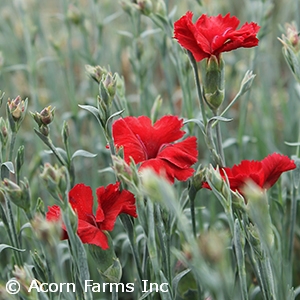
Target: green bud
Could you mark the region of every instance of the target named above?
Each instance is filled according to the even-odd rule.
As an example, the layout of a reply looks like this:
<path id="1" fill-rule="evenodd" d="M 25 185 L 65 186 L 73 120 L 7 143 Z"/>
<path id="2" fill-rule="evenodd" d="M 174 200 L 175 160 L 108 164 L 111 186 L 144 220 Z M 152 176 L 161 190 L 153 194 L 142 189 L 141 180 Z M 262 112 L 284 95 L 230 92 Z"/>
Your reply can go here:
<path id="1" fill-rule="evenodd" d="M 164 0 L 156 0 L 155 13 L 161 16 L 166 17 L 167 15 L 167 10 L 166 5 Z"/>
<path id="2" fill-rule="evenodd" d="M 46 220 L 41 214 L 36 214 L 32 220 L 31 221 L 31 225 L 33 229 L 33 231 L 36 235 L 39 240 L 48 244 L 52 246 L 56 245 L 62 235 L 62 231 L 61 222 L 54 222 Z"/>
<path id="3" fill-rule="evenodd" d="M 75 25 L 78 25 L 82 23 L 84 19 L 84 16 L 79 8 L 71 4 L 68 9 L 67 14 L 67 19 Z"/>
<path id="4" fill-rule="evenodd" d="M 135 4 L 128 0 L 121 0 L 120 3 L 123 10 L 131 16 L 134 12 L 136 8 L 136 4 Z"/>
<path id="5" fill-rule="evenodd" d="M 40 175 L 40 176 L 44 181 L 49 191 L 52 195 L 55 195 L 56 191 L 58 193 L 60 197 L 65 192 L 67 184 L 66 173 L 65 167 L 60 167 L 59 169 L 57 165 L 53 166 L 49 163 L 45 163 L 43 171 Z"/>
<path id="6" fill-rule="evenodd" d="M 278 39 L 283 45 L 283 54 L 285 58 L 287 63 L 296 79 L 300 82 L 300 35 L 298 31 L 297 27 L 295 23 L 291 23 L 293 24 L 286 24 L 285 27 L 286 33 L 282 35 L 282 39 Z"/>
<path id="7" fill-rule="evenodd" d="M 198 191 L 201 189 L 202 189 L 202 185 L 205 181 L 205 179 L 206 169 L 202 169 L 202 167 L 200 164 L 196 172 L 196 173 L 192 178 L 190 187 L 189 192 L 189 196 L 191 200 L 194 200 Z"/>
<path id="8" fill-rule="evenodd" d="M 107 92 L 111 99 L 112 98 L 115 96 L 116 90 L 116 86 L 117 82 L 116 77 L 116 72 L 112 77 L 111 73 L 107 73 L 104 78 L 103 83 L 104 87 L 105 87 Z"/>
<path id="9" fill-rule="evenodd" d="M 87 74 L 99 84 L 104 74 L 105 75 L 109 72 L 104 68 L 99 66 L 95 66 L 95 67 L 90 65 L 86 65 L 85 67 Z"/>
<path id="10" fill-rule="evenodd" d="M 216 170 L 211 164 L 206 170 L 206 175 L 207 181 L 208 179 L 210 183 L 217 191 L 221 192 L 224 184 L 224 181 L 220 174 L 218 165 Z"/>
<path id="11" fill-rule="evenodd" d="M 147 16 L 152 12 L 153 8 L 153 6 L 151 0 L 137 0 L 137 2 L 139 9 L 142 13 L 143 14 Z"/>
<path id="12" fill-rule="evenodd" d="M 219 60 L 216 56 L 211 56 L 207 61 L 205 73 L 204 88 L 204 93 L 205 99 L 211 110 L 215 111 L 219 108 L 222 103 L 224 99 L 224 87 L 225 83 L 224 72 L 224 62 L 220 56 Z"/>
<path id="13" fill-rule="evenodd" d="M 114 283 L 119 283 L 122 275 L 122 268 L 120 263 L 114 251 L 113 243 L 111 237 L 105 230 L 104 232 L 108 239 L 109 249 L 105 250 L 95 245 L 89 244 L 88 249 L 95 261 L 97 266 L 97 270 L 105 282 Z"/>
<path id="14" fill-rule="evenodd" d="M 20 185 L 18 185 L 12 181 L 6 178 L 5 178 L 2 183 L 3 188 L 2 188 L 9 199 L 12 202 L 17 206 L 23 209 L 26 213 L 30 212 L 31 200 L 29 184 L 26 178 L 25 177 L 24 181 L 20 181 Z"/>
<path id="15" fill-rule="evenodd" d="M 0 137 L 2 146 L 5 147 L 8 140 L 8 125 L 6 121 L 1 117 L 0 118 Z"/>
<path id="16" fill-rule="evenodd" d="M 17 173 L 19 173 L 23 164 L 24 164 L 24 147 L 25 146 L 21 145 L 18 150 L 15 164 L 16 166 Z"/>

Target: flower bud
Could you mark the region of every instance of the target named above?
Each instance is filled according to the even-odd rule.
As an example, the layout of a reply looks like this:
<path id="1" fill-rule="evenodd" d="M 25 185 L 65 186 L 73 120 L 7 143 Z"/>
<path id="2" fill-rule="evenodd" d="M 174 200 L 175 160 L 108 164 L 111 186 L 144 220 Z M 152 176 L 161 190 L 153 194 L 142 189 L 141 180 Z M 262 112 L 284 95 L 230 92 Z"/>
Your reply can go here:
<path id="1" fill-rule="evenodd" d="M 216 56 L 212 55 L 207 61 L 205 73 L 204 88 L 204 93 L 205 99 L 211 110 L 215 111 L 219 108 L 222 103 L 224 99 L 224 86 L 225 82 L 224 75 L 224 62 L 221 57 L 219 60 Z"/>
<path id="2" fill-rule="evenodd" d="M 82 23 L 84 19 L 84 15 L 82 13 L 79 9 L 79 8 L 74 5 L 70 4 L 67 13 L 67 19 L 75 25 L 78 25 Z"/>
<path id="3" fill-rule="evenodd" d="M 6 121 L 1 117 L 0 118 L 0 138 L 2 146 L 5 147 L 6 144 L 8 140 L 8 125 Z"/>
<path id="4" fill-rule="evenodd" d="M 300 39 L 297 27 L 295 23 L 291 24 L 287 24 L 285 25 L 286 31 L 286 35 L 282 35 L 282 39 L 278 39 L 283 45 L 283 54 L 287 62 L 287 63 L 296 79 L 300 82 Z"/>
<path id="5" fill-rule="evenodd" d="M 57 165 L 54 166 L 54 167 L 50 164 L 49 163 L 45 163 L 43 171 L 40 175 L 40 176 L 44 181 L 50 193 L 55 195 L 57 191 L 61 198 L 61 196 L 65 191 L 67 186 L 66 175 L 65 167 L 60 167 L 59 169 Z"/>
<path id="6" fill-rule="evenodd" d="M 16 122 L 23 118 L 26 106 L 24 99 L 23 101 L 20 96 L 18 96 L 13 100 L 8 99 L 8 105 L 10 113 L 11 114 L 14 121 Z"/>
<path id="7" fill-rule="evenodd" d="M 26 213 L 30 213 L 30 204 L 31 206 L 30 199 L 30 191 L 29 184 L 26 178 L 25 177 L 24 181 L 20 181 L 20 185 L 18 185 L 12 181 L 6 178 L 5 178 L 2 183 L 3 188 L 2 188 L 9 199 L 12 202 L 17 206 L 23 209 Z"/>
<path id="8" fill-rule="evenodd" d="M 164 0 L 156 0 L 155 13 L 161 16 L 166 17 L 167 15 L 167 10 L 166 5 Z"/>
<path id="9" fill-rule="evenodd" d="M 143 14 L 147 16 L 152 12 L 153 8 L 153 6 L 151 0 L 137 0 L 137 2 L 139 9 L 142 13 Z"/>
<path id="10" fill-rule="evenodd" d="M 45 125 L 49 125 L 53 120 L 54 116 L 55 106 L 52 110 L 51 107 L 52 106 L 49 106 L 45 108 L 40 112 L 40 117 L 41 123 Z"/>
<path id="11" fill-rule="evenodd" d="M 87 74 L 99 84 L 104 74 L 105 76 L 108 72 L 105 68 L 98 66 L 92 67 L 94 66 L 88 65 L 85 66 L 85 67 Z"/>
<path id="12" fill-rule="evenodd" d="M 62 231 L 61 222 L 52 222 L 47 220 L 40 214 L 36 214 L 32 220 L 31 221 L 31 225 L 35 234 L 40 241 L 44 242 L 49 245 L 54 246 L 59 240 L 62 235 Z"/>

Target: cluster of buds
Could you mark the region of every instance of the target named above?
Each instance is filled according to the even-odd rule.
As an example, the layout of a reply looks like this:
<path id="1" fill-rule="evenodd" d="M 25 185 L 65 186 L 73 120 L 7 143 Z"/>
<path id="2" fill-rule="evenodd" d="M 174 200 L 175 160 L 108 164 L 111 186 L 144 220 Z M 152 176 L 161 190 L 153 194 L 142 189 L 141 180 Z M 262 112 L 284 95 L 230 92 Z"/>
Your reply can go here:
<path id="1" fill-rule="evenodd" d="M 12 181 L 6 178 L 5 178 L 2 183 L 1 189 L 9 199 L 12 202 L 17 206 L 21 208 L 28 214 L 30 213 L 30 208 L 31 204 L 30 197 L 31 199 L 29 184 L 26 178 L 25 177 L 24 181 L 20 181 L 19 185 Z"/>
<path id="2" fill-rule="evenodd" d="M 281 39 L 279 39 L 280 41 L 283 45 L 283 54 L 292 72 L 296 79 L 300 82 L 300 34 L 295 23 L 291 23 L 293 24 L 286 24 L 285 27 L 285 34 L 283 34 Z"/>
<path id="3" fill-rule="evenodd" d="M 7 113 L 9 121 L 9 122 L 12 132 L 17 132 L 20 126 L 20 125 L 24 118 L 26 113 L 28 101 L 28 99 L 22 100 L 21 96 L 17 96 L 14 100 L 8 99 L 7 106 Z"/>
<path id="4" fill-rule="evenodd" d="M 115 171 L 117 176 L 123 179 L 127 184 L 131 185 L 133 184 L 137 187 L 140 185 L 139 178 L 138 170 L 132 158 L 131 157 L 131 162 L 129 165 L 119 156 L 112 155 L 112 159 L 113 163 L 113 167 Z M 121 154 L 119 150 L 119 155 Z"/>
<path id="5" fill-rule="evenodd" d="M 48 125 L 52 122 L 54 118 L 54 114 L 55 108 L 51 108 L 51 106 L 49 106 L 45 108 L 39 113 L 38 112 L 32 113 L 31 111 L 31 114 L 33 118 L 38 125 L 39 126 L 39 130 L 44 136 L 48 136 L 49 134 L 49 129 Z"/>
<path id="6" fill-rule="evenodd" d="M 86 70 L 89 76 L 96 81 L 99 85 L 98 108 L 101 122 L 104 127 L 110 116 L 111 109 L 112 103 L 116 93 L 117 89 L 117 85 L 120 80 L 120 78 L 117 73 L 113 74 L 106 69 L 102 67 L 98 66 L 92 67 L 94 66 L 87 65 Z"/>
<path id="7" fill-rule="evenodd" d="M 220 173 L 218 165 L 216 169 L 215 170 L 211 164 L 206 170 L 206 180 L 208 181 L 209 185 L 213 191 L 214 192 L 222 195 L 222 199 L 225 199 L 225 201 L 231 201 L 231 191 L 229 185 L 229 183 L 224 180 L 220 174 Z M 223 205 L 226 204 L 227 207 L 227 203 L 222 203 Z"/>
<path id="8" fill-rule="evenodd" d="M 53 166 L 49 163 L 45 163 L 44 168 L 40 176 L 44 181 L 49 191 L 53 196 L 56 200 L 58 196 L 58 200 L 62 200 L 62 196 L 64 192 L 65 193 L 67 186 L 66 172 L 67 172 L 66 168 L 63 166 L 59 168 L 57 165 Z"/>

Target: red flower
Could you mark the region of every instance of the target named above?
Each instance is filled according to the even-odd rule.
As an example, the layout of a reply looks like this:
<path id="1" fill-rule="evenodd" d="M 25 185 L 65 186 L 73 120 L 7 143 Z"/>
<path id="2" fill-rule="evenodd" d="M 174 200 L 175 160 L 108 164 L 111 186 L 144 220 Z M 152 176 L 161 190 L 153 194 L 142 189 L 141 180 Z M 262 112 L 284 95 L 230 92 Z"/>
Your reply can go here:
<path id="1" fill-rule="evenodd" d="M 183 121 L 175 116 L 165 116 L 160 119 L 153 125 L 148 117 L 144 116 L 137 117 L 128 117 L 115 121 L 112 127 L 114 142 L 117 149 L 123 146 L 124 152 L 124 158 L 127 163 L 130 163 L 130 157 L 132 157 L 135 163 L 140 165 L 139 170 L 149 167 L 153 169 L 156 173 L 166 175 L 169 181 L 173 183 L 175 178 L 182 181 L 186 180 L 192 175 L 194 171 L 191 167 L 197 160 L 197 145 L 195 137 L 189 137 L 180 142 L 172 143 L 183 137 L 185 132 L 179 129 L 183 126 Z"/>
<path id="2" fill-rule="evenodd" d="M 228 178 L 231 190 L 236 191 L 236 190 L 242 193 L 241 190 L 245 183 L 250 179 L 262 188 L 268 189 L 274 185 L 282 173 L 296 168 L 294 161 L 289 159 L 289 157 L 276 153 L 272 153 L 274 154 L 269 155 L 261 161 L 253 161 L 243 160 L 239 165 L 235 165 L 231 168 L 226 167 L 219 170 L 221 175 L 225 180 L 225 172 Z M 204 188 L 210 188 L 206 181 L 203 185 Z"/>
<path id="3" fill-rule="evenodd" d="M 241 47 L 248 48 L 257 46 L 259 41 L 256 36 L 256 35 L 260 28 L 256 23 L 251 22 L 250 24 L 246 23 L 238 30 L 236 30 L 240 22 L 235 16 L 230 17 L 229 12 L 226 16 L 222 17 L 222 15 L 208 17 L 204 14 L 194 23 L 192 22 L 193 12 L 187 12 L 184 16 L 174 23 L 174 36 L 178 41 L 180 45 L 190 51 L 198 62 L 205 58 L 209 58 L 213 55 L 218 58 L 222 52 L 227 52 Z"/>
<path id="4" fill-rule="evenodd" d="M 93 244 L 98 246 L 105 250 L 108 249 L 108 242 L 107 237 L 103 231 L 112 231 L 117 217 L 120 213 L 126 213 L 137 218 L 135 200 L 133 194 L 126 190 L 120 191 L 119 188 L 120 183 L 118 182 L 115 184 L 111 184 L 106 187 L 99 187 L 96 191 L 98 202 L 98 207 L 96 213 L 96 217 L 93 213 L 93 196 L 91 188 L 81 183 L 74 186 L 69 193 L 69 201 L 72 207 L 78 216 L 78 226 L 77 233 L 83 243 Z M 55 205 L 48 208 L 48 211 L 46 215 L 46 220 L 55 221 L 61 219 L 61 211 L 59 206 Z M 63 239 L 67 238 L 66 226 L 63 223 Z"/>

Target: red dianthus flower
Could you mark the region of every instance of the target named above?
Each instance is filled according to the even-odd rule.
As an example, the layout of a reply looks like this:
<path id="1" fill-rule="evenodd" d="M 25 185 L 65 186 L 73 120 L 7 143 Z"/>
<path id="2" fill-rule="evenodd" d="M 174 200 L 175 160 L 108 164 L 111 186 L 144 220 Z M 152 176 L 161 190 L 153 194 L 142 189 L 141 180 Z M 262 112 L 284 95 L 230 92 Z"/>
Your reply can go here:
<path id="1" fill-rule="evenodd" d="M 170 182 L 174 182 L 174 178 L 184 181 L 193 175 L 194 169 L 190 166 L 197 162 L 197 155 L 198 155 L 196 137 L 189 137 L 182 141 L 176 143 L 172 143 L 183 137 L 185 131 L 180 130 L 184 121 L 175 116 L 164 116 L 152 125 L 150 119 L 144 115 L 139 117 L 127 117 L 114 122 L 112 128 L 114 143 L 117 149 L 123 146 L 124 154 L 124 158 L 127 163 L 130 163 L 130 156 L 136 164 L 140 164 L 139 170 L 150 167 L 157 173 L 165 175 Z"/>
<path id="2" fill-rule="evenodd" d="M 209 17 L 204 14 L 194 23 L 192 21 L 193 13 L 189 11 L 182 17 L 174 23 L 174 36 L 178 41 L 180 45 L 190 51 L 193 55 L 196 61 L 200 61 L 205 58 L 210 58 L 211 56 L 215 56 L 219 59 L 220 54 L 223 52 L 227 52 L 241 47 L 248 48 L 257 46 L 259 41 L 256 35 L 260 28 L 257 24 L 253 22 L 244 24 L 238 31 L 237 28 L 240 22 L 237 17 L 233 16 L 231 18 L 229 13 L 224 17 L 220 14 L 217 16 L 213 16 Z"/>
<path id="3" fill-rule="evenodd" d="M 92 244 L 100 247 L 105 250 L 108 249 L 108 241 L 107 237 L 103 231 L 112 231 L 117 217 L 122 213 L 126 213 L 134 217 L 137 217 L 134 195 L 126 190 L 120 191 L 119 187 L 120 183 L 118 182 L 115 184 L 111 184 L 106 187 L 99 187 L 96 191 L 98 201 L 98 205 L 96 215 L 93 214 L 93 196 L 91 188 L 81 183 L 74 186 L 69 193 L 69 201 L 72 207 L 78 216 L 78 226 L 77 233 L 83 243 Z M 50 221 L 57 221 L 61 219 L 61 211 L 59 206 L 55 205 L 48 208 L 48 211 L 45 218 Z M 63 223 L 63 240 L 68 237 L 65 225 Z"/>
<path id="4" fill-rule="evenodd" d="M 225 179 L 225 172 L 228 179 L 230 185 L 230 189 L 234 191 L 239 191 L 242 195 L 242 189 L 246 182 L 250 179 L 255 182 L 258 186 L 262 188 L 267 189 L 273 186 L 279 178 L 283 172 L 292 170 L 296 168 L 295 162 L 288 157 L 277 153 L 272 153 L 274 154 L 269 155 L 261 161 L 255 161 L 243 160 L 239 165 L 235 165 L 231 168 L 225 167 L 220 169 L 221 176 Z M 204 188 L 210 188 L 206 181 L 203 185 Z"/>

